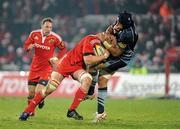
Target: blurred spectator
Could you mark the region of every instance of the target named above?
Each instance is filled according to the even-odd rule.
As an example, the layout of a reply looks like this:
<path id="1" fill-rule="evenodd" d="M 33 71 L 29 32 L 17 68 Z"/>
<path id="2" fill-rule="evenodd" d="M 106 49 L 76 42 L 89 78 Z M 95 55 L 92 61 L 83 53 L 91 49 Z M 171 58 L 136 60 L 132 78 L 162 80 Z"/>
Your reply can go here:
<path id="1" fill-rule="evenodd" d="M 170 17 L 173 13 L 173 11 L 171 7 L 170 6 L 167 1 L 164 1 L 162 5 L 161 4 L 159 12 L 163 19 L 164 23 L 167 23 L 169 21 Z"/>
<path id="2" fill-rule="evenodd" d="M 129 73 L 139 75 L 146 75 L 148 73 L 148 69 L 147 68 L 143 63 L 141 59 L 137 58 L 136 60 L 135 58 L 135 63 L 130 67 L 129 72 Z"/>
<path id="3" fill-rule="evenodd" d="M 21 51 L 24 40 L 26 39 L 28 35 L 27 33 L 35 29 L 39 28 L 39 22 L 42 18 L 50 16 L 54 19 L 54 31 L 61 35 L 62 37 L 68 44 L 69 49 L 71 49 L 79 39 L 85 35 L 102 31 L 104 31 L 107 26 L 114 21 L 117 15 L 120 11 L 126 10 L 134 13 L 135 19 L 136 27 L 139 34 L 138 42 L 136 48 L 136 57 L 139 56 L 139 58 L 147 68 L 149 72 L 163 72 L 164 66 L 163 59 L 165 55 L 168 48 L 178 46 L 180 39 L 180 21 L 179 0 L 166 1 L 162 0 L 134 0 L 136 1 L 128 0 L 70 0 L 72 1 L 64 0 L 18 0 L 14 1 L 6 0 L 0 0 L 0 17 L 1 15 L 0 24 L 0 70 L 26 70 L 28 69 L 31 58 L 23 52 Z M 177 72 L 179 68 L 178 62 L 171 63 Z M 173 23 L 169 21 L 170 17 L 173 13 L 174 19 Z"/>

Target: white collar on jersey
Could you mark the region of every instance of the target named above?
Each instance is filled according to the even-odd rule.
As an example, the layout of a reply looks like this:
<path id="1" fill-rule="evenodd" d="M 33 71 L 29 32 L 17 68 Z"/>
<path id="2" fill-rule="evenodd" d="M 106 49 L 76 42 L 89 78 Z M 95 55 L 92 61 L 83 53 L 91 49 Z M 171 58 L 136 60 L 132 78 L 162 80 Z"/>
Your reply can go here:
<path id="1" fill-rule="evenodd" d="M 44 36 L 41 28 L 41 33 L 42 37 L 46 37 L 52 34 L 52 31 L 50 31 L 50 33 L 48 35 Z"/>

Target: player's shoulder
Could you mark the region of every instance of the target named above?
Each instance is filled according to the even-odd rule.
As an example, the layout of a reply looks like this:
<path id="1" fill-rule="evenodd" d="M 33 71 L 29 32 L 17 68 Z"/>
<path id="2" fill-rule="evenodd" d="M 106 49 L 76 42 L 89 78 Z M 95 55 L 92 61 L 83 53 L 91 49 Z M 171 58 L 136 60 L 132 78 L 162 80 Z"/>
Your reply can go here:
<path id="1" fill-rule="evenodd" d="M 41 33 L 41 29 L 38 29 L 31 31 L 30 35 L 31 34 Z"/>
<path id="2" fill-rule="evenodd" d="M 56 38 L 60 41 L 62 41 L 62 40 L 61 36 L 56 33 L 52 31 L 51 32 L 51 36 L 55 37 Z"/>
<path id="3" fill-rule="evenodd" d="M 128 28 L 123 30 L 118 33 L 117 36 L 119 40 L 131 39 L 135 39 L 134 38 L 137 34 L 137 32 L 136 32 L 134 27 L 130 27 Z"/>
<path id="4" fill-rule="evenodd" d="M 90 44 L 100 44 L 101 42 L 99 38 L 95 35 L 87 35 L 86 37 L 89 41 Z"/>
<path id="5" fill-rule="evenodd" d="M 39 29 L 31 31 L 29 37 L 33 37 L 39 34 L 41 34 L 41 29 Z"/>

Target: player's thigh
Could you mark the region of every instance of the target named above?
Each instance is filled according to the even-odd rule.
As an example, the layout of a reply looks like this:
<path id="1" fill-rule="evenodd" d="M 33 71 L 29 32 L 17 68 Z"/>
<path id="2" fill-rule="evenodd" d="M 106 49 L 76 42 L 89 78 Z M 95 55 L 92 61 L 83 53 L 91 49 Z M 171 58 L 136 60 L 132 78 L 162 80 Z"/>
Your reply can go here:
<path id="1" fill-rule="evenodd" d="M 86 75 L 89 74 L 88 72 L 83 69 L 79 69 L 77 70 L 73 73 L 73 77 L 74 79 L 80 81 L 78 82 L 82 82 L 83 79 L 89 76 L 84 76 L 86 73 Z"/>
<path id="2" fill-rule="evenodd" d="M 28 80 L 28 88 L 29 94 L 30 96 L 34 96 L 36 87 L 38 83 L 40 76 L 41 75 L 37 72 L 30 71 L 29 73 Z"/>
<path id="3" fill-rule="evenodd" d="M 64 76 L 58 72 L 54 71 L 51 73 L 50 80 L 48 81 L 55 81 L 59 83 L 61 83 L 64 78 Z"/>
<path id="4" fill-rule="evenodd" d="M 53 71 L 42 71 L 41 74 L 40 78 L 36 87 L 36 92 L 38 92 L 42 91 L 45 86 L 47 86 L 48 82 L 49 78 L 50 80 L 50 76 L 52 72 Z"/>
<path id="5" fill-rule="evenodd" d="M 33 97 L 35 94 L 36 87 L 38 83 L 39 82 L 34 82 L 30 80 L 28 80 L 28 89 L 29 97 Z"/>
<path id="6" fill-rule="evenodd" d="M 47 87 L 48 81 L 48 79 L 40 79 L 36 87 L 36 92 L 35 90 L 36 93 L 39 92 L 43 90 L 46 85 Z"/>
<path id="7" fill-rule="evenodd" d="M 28 85 L 28 93 L 30 97 L 32 97 L 36 94 L 35 93 L 36 86 L 32 85 Z"/>

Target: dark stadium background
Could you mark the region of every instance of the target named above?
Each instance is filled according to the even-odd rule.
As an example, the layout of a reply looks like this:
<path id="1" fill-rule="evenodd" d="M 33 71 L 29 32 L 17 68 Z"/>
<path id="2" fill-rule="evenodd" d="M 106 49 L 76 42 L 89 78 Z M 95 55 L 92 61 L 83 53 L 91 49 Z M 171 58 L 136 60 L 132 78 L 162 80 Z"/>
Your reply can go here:
<path id="1" fill-rule="evenodd" d="M 142 66 L 146 67 L 149 73 L 156 72 L 164 72 L 164 58 L 166 54 L 168 48 L 172 48 L 180 46 L 180 37 L 177 35 L 180 35 L 180 11 L 179 7 L 180 3 L 178 0 L 169 0 L 167 1 L 172 11 L 172 15 L 165 21 L 160 14 L 160 8 L 164 1 L 162 0 L 14 0 L 0 0 L 0 71 L 14 71 L 23 70 L 27 71 L 29 69 L 29 65 L 31 61 L 31 55 L 28 55 L 23 52 L 22 47 L 25 40 L 31 31 L 40 27 L 40 22 L 42 18 L 50 16 L 54 19 L 54 26 L 53 30 L 62 36 L 62 37 L 67 43 L 69 49 L 71 49 L 78 40 L 82 37 L 87 34 L 96 33 L 105 30 L 109 24 L 111 24 L 115 19 L 119 12 L 126 10 L 134 14 L 135 23 L 136 23 L 139 36 L 138 44 L 136 48 L 136 54 L 135 58 L 129 66 L 122 70 L 127 71 L 131 68 L 135 67 L 138 63 Z M 172 63 L 171 72 L 180 72 L 179 58 Z"/>

